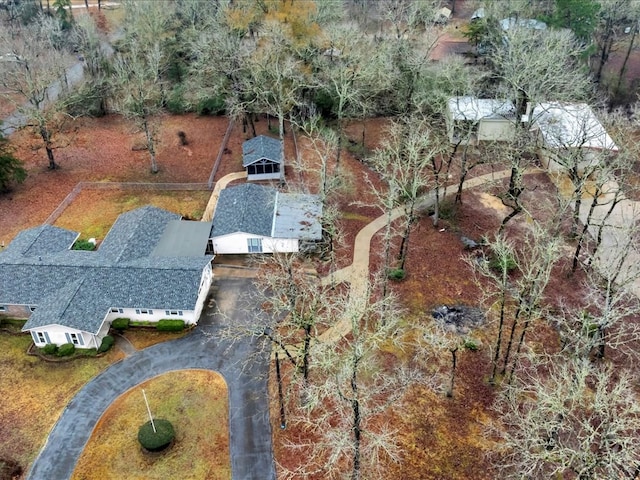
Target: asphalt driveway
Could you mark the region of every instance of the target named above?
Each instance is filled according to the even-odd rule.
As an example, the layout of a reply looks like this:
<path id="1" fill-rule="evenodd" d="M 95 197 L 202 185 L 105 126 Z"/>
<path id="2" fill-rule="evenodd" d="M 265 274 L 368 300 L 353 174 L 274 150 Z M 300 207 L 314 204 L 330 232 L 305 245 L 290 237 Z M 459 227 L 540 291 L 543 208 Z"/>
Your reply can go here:
<path id="1" fill-rule="evenodd" d="M 241 338 L 232 343 L 219 337 L 220 330 L 230 322 L 254 322 L 259 318 L 258 312 L 252 311 L 249 293 L 253 288 L 251 278 L 224 278 L 214 277 L 214 297 L 221 314 L 212 302 L 206 306 L 198 326 L 191 334 L 176 340 L 159 344 L 137 352 L 105 370 L 84 386 L 68 405 L 50 433 L 46 444 L 33 464 L 27 478 L 34 480 L 69 479 L 97 421 L 116 398 L 140 383 L 166 372 L 188 369 L 212 370 L 221 374 L 227 382 L 229 395 L 230 449 L 233 480 L 275 480 L 275 470 L 272 451 L 267 392 L 268 354 L 258 347 L 259 338 Z M 188 472 L 184 472 L 184 478 L 189 478 Z"/>

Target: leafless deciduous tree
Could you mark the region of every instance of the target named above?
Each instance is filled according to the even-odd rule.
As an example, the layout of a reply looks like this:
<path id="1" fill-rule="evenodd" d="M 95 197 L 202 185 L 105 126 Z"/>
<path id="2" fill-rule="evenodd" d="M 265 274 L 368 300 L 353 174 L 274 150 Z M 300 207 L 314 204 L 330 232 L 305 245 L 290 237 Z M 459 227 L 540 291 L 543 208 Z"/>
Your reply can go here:
<path id="1" fill-rule="evenodd" d="M 403 224 L 401 228 L 401 243 L 397 257 L 399 261 L 399 268 L 404 269 L 407 255 L 411 230 L 416 220 L 417 212 L 417 205 L 419 197 L 429 185 L 434 186 L 437 190 L 440 185 L 439 176 L 442 161 L 438 156 L 443 148 L 437 137 L 433 134 L 427 121 L 419 116 L 412 116 L 393 122 L 389 129 L 389 136 L 383 141 L 381 146 L 370 159 L 372 166 L 380 175 L 388 187 L 388 192 L 397 192 L 399 204 L 403 205 Z M 438 209 L 439 197 L 439 191 L 437 191 L 435 202 L 436 218 Z M 429 169 L 432 175 L 428 176 Z"/>
<path id="2" fill-rule="evenodd" d="M 640 444 L 636 441 L 640 426 L 640 409 L 629 373 L 606 364 L 593 364 L 587 358 L 554 356 L 534 363 L 520 372 L 496 404 L 501 425 L 492 431 L 502 439 L 501 450 L 494 460 L 502 478 L 572 478 L 587 480 L 622 478 L 633 479 L 640 473 Z"/>
<path id="3" fill-rule="evenodd" d="M 162 41 L 170 16 L 170 8 L 161 3 L 142 4 L 135 2 L 127 2 L 125 6 L 125 37 L 122 49 L 116 56 L 114 63 L 114 88 L 117 92 L 115 104 L 117 110 L 134 121 L 145 134 L 145 145 L 149 153 L 152 173 L 158 173 L 156 157 L 156 126 L 154 116 L 160 112 L 164 98 L 163 73 L 165 66 L 164 58 L 165 54 Z"/>
<path id="4" fill-rule="evenodd" d="M 55 162 L 53 136 L 57 128 L 57 123 L 66 88 L 65 75 L 65 54 L 59 41 L 62 37 L 59 24 L 52 18 L 41 16 L 27 26 L 19 26 L 17 31 L 12 28 L 0 30 L 0 48 L 3 53 L 0 57 L 0 85 L 2 89 L 1 95 L 14 104 L 19 112 L 26 117 L 28 125 L 34 127 L 41 138 L 45 149 L 50 169 L 55 169 L 59 165 Z"/>
<path id="5" fill-rule="evenodd" d="M 397 308 L 393 306 L 394 302 L 392 296 L 377 302 L 370 302 L 368 298 L 335 298 L 333 302 L 333 316 L 348 318 L 352 332 L 336 344 L 316 344 L 312 353 L 317 377 L 309 383 L 306 394 L 308 401 L 306 408 L 294 419 L 290 416 L 290 422 L 295 421 L 310 432 L 312 444 L 293 444 L 286 447 L 303 453 L 304 463 L 293 471 L 285 472 L 285 478 L 302 478 L 311 473 L 321 473 L 330 478 L 349 478 L 353 480 L 364 478 L 383 478 L 382 468 L 385 460 L 398 458 L 398 453 L 394 440 L 394 431 L 384 420 L 385 413 L 392 403 L 398 401 L 407 386 L 418 379 L 412 370 L 400 367 L 390 369 L 381 362 L 381 351 L 389 352 L 401 347 L 400 336 L 402 332 Z"/>

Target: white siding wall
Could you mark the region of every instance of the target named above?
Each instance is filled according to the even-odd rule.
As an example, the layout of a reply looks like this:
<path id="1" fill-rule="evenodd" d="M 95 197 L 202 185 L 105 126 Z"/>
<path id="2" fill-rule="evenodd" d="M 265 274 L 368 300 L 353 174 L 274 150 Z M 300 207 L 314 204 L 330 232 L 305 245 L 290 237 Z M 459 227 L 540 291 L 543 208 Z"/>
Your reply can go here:
<path id="1" fill-rule="evenodd" d="M 242 233 L 236 233 L 213 238 L 214 253 L 219 254 L 249 254 L 247 240 L 250 238 L 260 238 L 262 241 L 262 253 L 285 252 L 298 252 L 298 239 L 276 239 L 269 237 L 264 237 Z"/>
<path id="2" fill-rule="evenodd" d="M 212 268 L 210 264 L 208 264 L 203 271 L 198 297 L 195 307 L 194 312 L 194 323 L 196 323 L 200 316 L 207 296 L 209 292 L 213 278 Z"/>
<path id="3" fill-rule="evenodd" d="M 482 119 L 479 124 L 477 137 L 479 141 L 507 141 L 513 138 L 515 131 L 515 127 L 512 121 L 505 119 Z"/>
<path id="4" fill-rule="evenodd" d="M 566 171 L 566 168 L 557 160 L 558 152 L 556 149 L 546 148 L 544 147 L 539 150 L 539 157 L 544 168 L 551 172 Z M 602 157 L 602 152 L 590 149 L 585 149 L 585 152 L 583 152 L 584 158 L 578 165 L 578 172 L 582 175 L 587 168 L 591 169 L 599 164 Z"/>
<path id="5" fill-rule="evenodd" d="M 122 308 L 123 312 L 109 312 L 105 318 L 110 323 L 116 318 L 128 318 L 133 321 L 141 321 L 156 322 L 161 319 L 171 318 L 172 319 L 181 319 L 185 321 L 185 323 L 194 323 L 194 314 L 193 310 L 183 310 L 173 309 L 173 310 L 182 312 L 182 315 L 175 315 L 167 314 L 165 308 L 160 309 L 154 308 L 147 308 L 143 307 L 138 309 L 132 308 Z M 149 313 L 142 313 L 146 310 Z"/>
<path id="6" fill-rule="evenodd" d="M 97 348 L 93 337 L 90 333 L 81 331 L 58 325 L 49 325 L 51 326 L 42 327 L 31 330 L 33 340 L 37 347 L 43 347 L 48 343 L 39 341 L 37 333 L 41 332 L 48 338 L 49 342 L 59 346 L 68 343 L 70 343 L 67 335 L 76 334 L 79 342 L 76 346 L 78 348 Z M 100 342 L 101 338 L 97 341 Z"/>

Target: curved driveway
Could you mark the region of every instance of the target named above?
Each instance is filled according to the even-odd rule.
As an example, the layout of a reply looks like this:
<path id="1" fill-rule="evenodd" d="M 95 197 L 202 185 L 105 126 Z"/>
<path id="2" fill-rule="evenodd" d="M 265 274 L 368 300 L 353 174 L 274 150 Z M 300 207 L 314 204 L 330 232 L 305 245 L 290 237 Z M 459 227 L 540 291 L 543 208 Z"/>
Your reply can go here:
<path id="1" fill-rule="evenodd" d="M 72 475 L 75 465 L 100 417 L 116 398 L 140 383 L 166 372 L 187 369 L 203 369 L 217 371 L 224 377 L 228 385 L 231 468 L 233 480 L 275 480 L 275 470 L 272 451 L 267 392 L 268 353 L 256 353 L 264 350 L 257 347 L 261 339 L 242 337 L 232 343 L 221 339 L 219 333 L 228 322 L 256 322 L 257 313 L 242 301 L 251 297 L 246 293 L 253 288 L 251 279 L 231 278 L 214 278 L 214 298 L 222 313 L 216 314 L 212 302 L 207 306 L 196 329 L 182 338 L 150 347 L 140 351 L 111 366 L 91 380 L 71 401 L 50 433 L 46 444 L 33 464 L 28 476 L 32 480 L 68 479 Z"/>

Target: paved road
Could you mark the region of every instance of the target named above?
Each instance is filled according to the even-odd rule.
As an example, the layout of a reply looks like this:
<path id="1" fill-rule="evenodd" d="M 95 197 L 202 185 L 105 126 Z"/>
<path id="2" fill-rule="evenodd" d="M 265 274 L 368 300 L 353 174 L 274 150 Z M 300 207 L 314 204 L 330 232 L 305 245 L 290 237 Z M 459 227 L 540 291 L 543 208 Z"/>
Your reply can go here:
<path id="1" fill-rule="evenodd" d="M 197 328 L 187 336 L 142 350 L 113 365 L 90 381 L 71 401 L 50 433 L 47 443 L 35 461 L 27 478 L 34 480 L 62 480 L 70 477 L 95 425 L 104 412 L 117 397 L 144 381 L 166 372 L 187 369 L 203 369 L 217 371 L 225 378 L 229 391 L 230 445 L 232 476 L 233 480 L 275 480 L 275 470 L 272 451 L 267 392 L 268 353 L 255 354 L 263 349 L 258 348 L 259 339 L 244 338 L 232 343 L 220 339 L 219 332 L 229 322 L 244 322 L 255 321 L 256 315 L 248 306 L 248 293 L 252 286 L 252 280 L 247 278 L 215 278 L 213 295 L 222 314 L 216 314 L 213 301 L 206 307 Z"/>

